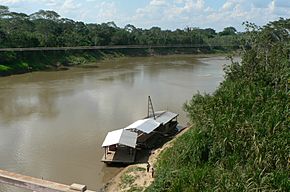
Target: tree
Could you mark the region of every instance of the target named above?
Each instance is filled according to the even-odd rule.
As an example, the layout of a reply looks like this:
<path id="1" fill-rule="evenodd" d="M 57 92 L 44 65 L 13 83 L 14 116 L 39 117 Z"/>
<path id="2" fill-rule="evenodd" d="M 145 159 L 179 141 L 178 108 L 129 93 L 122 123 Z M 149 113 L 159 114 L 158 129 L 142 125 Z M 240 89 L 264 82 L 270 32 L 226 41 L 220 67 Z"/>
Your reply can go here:
<path id="1" fill-rule="evenodd" d="M 117 31 L 113 34 L 113 35 L 111 39 L 111 43 L 109 44 L 116 45 L 128 45 L 129 43 L 129 37 L 130 33 L 128 31 L 124 30 L 119 30 Z"/>
<path id="2" fill-rule="evenodd" d="M 217 35 L 214 29 L 209 28 L 205 29 L 201 29 L 194 27 L 188 27 L 184 29 L 176 29 L 175 31 L 167 30 L 163 30 L 159 27 L 153 27 L 149 29 L 136 28 L 134 25 L 129 24 L 122 28 L 118 27 L 113 21 L 100 24 L 88 24 L 65 18 L 61 18 L 59 14 L 54 11 L 48 10 L 40 10 L 28 16 L 24 13 L 10 12 L 8 6 L 0 6 L 0 26 L 1 30 L 2 46 L 19 47 L 40 46 L 44 47 L 53 46 L 79 46 L 102 45 L 132 45 L 136 44 L 143 45 L 159 45 L 182 44 L 192 44 L 217 43 L 221 42 L 230 44 L 237 39 L 236 30 L 232 27 L 228 27 L 222 32 Z M 5 41 L 3 40 L 5 36 Z"/>
<path id="3" fill-rule="evenodd" d="M 1 25 L 0 27 L 0 47 L 4 47 L 5 46 L 6 36 L 5 32 L 1 29 Z"/>
<path id="4" fill-rule="evenodd" d="M 203 32 L 208 38 L 212 38 L 216 36 L 217 34 L 215 30 L 211 28 L 207 28 L 203 30 Z"/>
<path id="5" fill-rule="evenodd" d="M 9 8 L 6 6 L 0 5 L 0 18 L 3 18 L 7 16 L 10 12 L 9 13 Z"/>
<path id="6" fill-rule="evenodd" d="M 225 27 L 223 31 L 218 34 L 222 36 L 227 35 L 236 35 L 237 30 L 233 27 L 226 27 L 226 29 Z"/>
<path id="7" fill-rule="evenodd" d="M 43 19 L 56 21 L 57 20 L 60 18 L 60 15 L 54 11 L 46 10 L 39 10 L 39 11 L 30 15 L 30 18 L 33 19 Z"/>

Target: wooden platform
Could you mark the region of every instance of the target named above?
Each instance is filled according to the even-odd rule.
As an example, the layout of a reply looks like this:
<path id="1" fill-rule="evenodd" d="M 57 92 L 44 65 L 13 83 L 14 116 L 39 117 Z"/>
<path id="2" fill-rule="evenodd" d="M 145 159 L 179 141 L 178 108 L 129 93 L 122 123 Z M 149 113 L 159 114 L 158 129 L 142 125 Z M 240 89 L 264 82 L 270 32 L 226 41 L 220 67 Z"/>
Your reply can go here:
<path id="1" fill-rule="evenodd" d="M 106 155 L 103 156 L 102 161 L 103 162 L 108 164 L 113 163 L 127 163 L 125 164 L 133 163 L 135 160 L 136 153 L 136 149 L 134 149 L 127 147 L 119 147 L 121 148 L 117 148 L 116 151 L 107 151 Z"/>

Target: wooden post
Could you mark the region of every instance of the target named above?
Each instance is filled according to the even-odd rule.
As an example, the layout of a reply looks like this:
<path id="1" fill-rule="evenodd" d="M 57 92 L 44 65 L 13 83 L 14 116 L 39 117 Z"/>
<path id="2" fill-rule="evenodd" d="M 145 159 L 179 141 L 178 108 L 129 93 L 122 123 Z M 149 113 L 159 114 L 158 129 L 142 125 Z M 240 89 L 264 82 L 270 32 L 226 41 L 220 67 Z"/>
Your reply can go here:
<path id="1" fill-rule="evenodd" d="M 107 147 L 103 148 L 105 149 L 105 156 L 104 154 L 106 160 L 107 152 Z"/>

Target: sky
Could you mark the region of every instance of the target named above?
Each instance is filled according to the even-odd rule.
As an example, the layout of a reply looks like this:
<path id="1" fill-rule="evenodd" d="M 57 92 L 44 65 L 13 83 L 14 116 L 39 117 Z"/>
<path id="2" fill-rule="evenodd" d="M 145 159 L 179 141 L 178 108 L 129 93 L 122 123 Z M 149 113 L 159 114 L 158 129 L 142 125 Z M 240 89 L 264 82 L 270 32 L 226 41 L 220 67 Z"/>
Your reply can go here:
<path id="1" fill-rule="evenodd" d="M 5 5 L 9 7 L 10 11 L 20 12 L 28 14 L 31 14 L 41 9 L 46 10 L 53 10 L 60 14 L 62 18 L 67 18 L 88 23 L 101 23 L 113 21 L 120 27 L 124 27 L 127 24 L 132 24 L 139 28 L 149 28 L 156 26 L 166 29 L 182 29 L 186 27 L 211 28 L 221 32 L 225 27 L 231 26 L 235 27 L 239 32 L 244 30 L 242 23 L 245 21 L 253 22 L 260 26 L 264 25 L 270 21 L 276 20 L 280 18 L 290 18 L 290 0 L 105 0 L 16 0 L 0 0 L 0 5 Z"/>

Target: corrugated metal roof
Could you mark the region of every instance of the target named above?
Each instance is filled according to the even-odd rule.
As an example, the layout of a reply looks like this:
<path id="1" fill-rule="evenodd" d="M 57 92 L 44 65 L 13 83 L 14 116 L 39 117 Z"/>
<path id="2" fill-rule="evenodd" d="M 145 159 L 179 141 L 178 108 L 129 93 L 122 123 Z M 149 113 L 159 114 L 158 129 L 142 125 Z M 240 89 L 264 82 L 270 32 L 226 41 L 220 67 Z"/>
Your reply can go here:
<path id="1" fill-rule="evenodd" d="M 156 121 L 152 119 L 141 119 L 143 120 L 139 120 L 126 127 L 125 129 L 136 129 L 145 133 L 148 134 L 150 133 L 160 126 L 160 125 L 161 124 Z"/>
<path id="2" fill-rule="evenodd" d="M 105 147 L 117 144 L 120 144 L 134 148 L 136 147 L 137 137 L 137 133 L 132 132 L 128 130 L 123 129 L 119 129 L 108 133 L 102 145 L 102 147 Z"/>
<path id="3" fill-rule="evenodd" d="M 178 116 L 178 114 L 168 111 L 158 111 L 160 112 L 156 112 L 156 117 L 155 121 L 156 121 L 161 124 L 166 124 L 170 121 L 174 119 L 174 118 Z M 152 116 L 151 119 L 154 119 Z"/>

